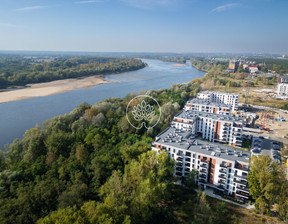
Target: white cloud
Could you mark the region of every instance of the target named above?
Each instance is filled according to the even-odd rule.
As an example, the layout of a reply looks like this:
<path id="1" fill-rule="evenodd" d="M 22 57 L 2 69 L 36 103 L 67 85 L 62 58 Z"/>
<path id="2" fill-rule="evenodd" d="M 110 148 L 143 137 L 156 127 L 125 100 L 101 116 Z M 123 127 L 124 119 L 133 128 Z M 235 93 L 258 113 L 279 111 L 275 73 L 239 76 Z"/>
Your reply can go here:
<path id="1" fill-rule="evenodd" d="M 32 6 L 28 7 L 20 8 L 16 9 L 16 11 L 29 11 L 42 9 L 47 7 L 44 6 Z"/>
<path id="2" fill-rule="evenodd" d="M 220 6 L 217 7 L 210 11 L 213 12 L 217 12 L 217 13 L 229 10 L 235 8 L 239 7 L 242 5 L 238 3 L 229 3 L 231 4 L 227 4 Z"/>
<path id="3" fill-rule="evenodd" d="M 104 0 L 85 0 L 81 1 L 77 1 L 74 3 L 78 4 L 82 4 L 95 3 L 101 2 Z"/>

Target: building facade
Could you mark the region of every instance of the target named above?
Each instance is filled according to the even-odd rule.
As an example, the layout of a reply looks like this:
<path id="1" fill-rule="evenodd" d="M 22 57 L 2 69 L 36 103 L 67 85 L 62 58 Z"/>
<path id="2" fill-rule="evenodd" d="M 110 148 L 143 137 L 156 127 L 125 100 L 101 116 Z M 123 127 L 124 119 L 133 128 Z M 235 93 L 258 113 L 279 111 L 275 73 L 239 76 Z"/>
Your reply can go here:
<path id="1" fill-rule="evenodd" d="M 288 76 L 280 76 L 278 79 L 278 85 L 277 92 L 278 96 L 288 96 Z"/>
<path id="2" fill-rule="evenodd" d="M 245 151 L 221 144 L 208 142 L 195 138 L 190 131 L 181 130 L 171 127 L 170 127 L 158 135 L 152 145 L 152 150 L 159 152 L 164 149 L 176 162 L 174 175 L 180 177 L 185 177 L 194 169 L 198 171 L 197 183 L 205 189 L 209 187 L 240 198 L 244 200 L 249 200 L 249 190 L 247 182 L 249 167 L 248 161 L 250 157 L 250 152 Z"/>
<path id="3" fill-rule="evenodd" d="M 227 105 L 231 105 L 232 112 L 233 111 L 237 111 L 238 110 L 239 100 L 239 94 L 222 92 L 208 91 L 204 91 L 197 94 L 197 98 L 202 99 L 208 100 L 210 102 L 218 103 L 222 103 Z"/>
<path id="4" fill-rule="evenodd" d="M 210 102 L 208 100 L 196 98 L 194 98 L 186 102 L 184 109 L 186 111 L 190 110 L 193 111 L 200 111 L 204 112 L 217 114 L 230 115 L 231 113 L 231 105 L 227 105 L 222 103 L 218 103 Z"/>
<path id="5" fill-rule="evenodd" d="M 242 146 L 242 142 L 243 128 L 244 123 L 243 119 L 236 117 L 232 117 L 228 115 L 212 114 L 204 112 L 194 111 L 182 111 L 174 117 L 172 122 L 172 126 L 178 129 L 190 131 L 193 136 L 199 136 L 203 139 L 205 139 L 211 142 L 217 142 L 240 147 Z"/>

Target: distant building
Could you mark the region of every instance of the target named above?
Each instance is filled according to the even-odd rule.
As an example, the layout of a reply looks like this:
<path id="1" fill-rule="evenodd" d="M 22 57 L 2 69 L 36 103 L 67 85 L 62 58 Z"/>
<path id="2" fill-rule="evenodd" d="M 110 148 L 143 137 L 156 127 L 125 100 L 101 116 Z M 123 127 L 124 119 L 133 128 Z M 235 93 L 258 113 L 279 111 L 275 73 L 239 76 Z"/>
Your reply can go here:
<path id="1" fill-rule="evenodd" d="M 242 66 L 243 66 L 243 70 L 245 70 L 248 66 L 248 64 L 247 63 L 243 63 Z"/>
<path id="2" fill-rule="evenodd" d="M 172 127 L 183 130 L 189 130 L 193 136 L 197 135 L 204 139 L 205 139 L 211 142 L 217 142 L 241 147 L 242 145 L 243 126 L 244 122 L 243 119 L 238 118 L 227 115 L 223 115 L 203 112 L 195 111 L 182 111 L 174 117 L 172 123 Z"/>
<path id="3" fill-rule="evenodd" d="M 231 105 L 232 112 L 238 110 L 239 98 L 239 94 L 222 92 L 208 91 L 203 91 L 197 94 L 197 98 L 202 99 L 208 100 L 210 102 L 228 104 L 226 105 Z"/>
<path id="4" fill-rule="evenodd" d="M 251 155 L 249 151 L 245 151 L 221 144 L 209 142 L 194 138 L 189 131 L 179 130 L 173 128 L 169 128 L 157 135 L 155 140 L 152 144 L 152 150 L 158 152 L 165 150 L 171 157 L 175 159 L 176 163 L 174 174 L 176 176 L 184 178 L 194 169 L 198 171 L 197 184 L 201 186 L 205 189 L 207 187 L 232 195 L 245 201 L 249 200 L 249 190 L 247 181 L 249 169 L 249 160 Z"/>
<path id="5" fill-rule="evenodd" d="M 235 60 L 230 60 L 229 63 L 228 69 L 233 71 L 234 73 L 236 71 L 238 64 L 239 63 Z"/>
<path id="6" fill-rule="evenodd" d="M 184 108 L 185 111 L 191 110 L 192 111 L 200 111 L 204 112 L 217 114 L 230 115 L 231 113 L 231 105 L 226 105 L 228 104 L 209 102 L 208 100 L 196 98 L 194 98 L 188 101 L 187 102 Z"/>
<path id="7" fill-rule="evenodd" d="M 288 94 L 288 76 L 280 76 L 278 79 L 278 85 L 277 92 L 278 96 L 286 96 L 287 98 Z"/>
<path id="8" fill-rule="evenodd" d="M 250 73 L 257 73 L 259 70 L 258 66 L 256 65 L 250 65 L 248 66 Z"/>

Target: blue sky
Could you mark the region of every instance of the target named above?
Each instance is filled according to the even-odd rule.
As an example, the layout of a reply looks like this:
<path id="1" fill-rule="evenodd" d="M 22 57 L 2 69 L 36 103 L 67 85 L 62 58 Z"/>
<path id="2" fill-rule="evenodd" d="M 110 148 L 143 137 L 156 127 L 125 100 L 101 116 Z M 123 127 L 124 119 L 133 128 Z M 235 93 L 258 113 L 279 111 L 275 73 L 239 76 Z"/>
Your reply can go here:
<path id="1" fill-rule="evenodd" d="M 282 0 L 155 0 L 41 0 L 0 0 L 0 50 L 32 50 L 65 51 L 122 52 L 233 52 L 274 53 L 288 53 L 288 0 Z"/>

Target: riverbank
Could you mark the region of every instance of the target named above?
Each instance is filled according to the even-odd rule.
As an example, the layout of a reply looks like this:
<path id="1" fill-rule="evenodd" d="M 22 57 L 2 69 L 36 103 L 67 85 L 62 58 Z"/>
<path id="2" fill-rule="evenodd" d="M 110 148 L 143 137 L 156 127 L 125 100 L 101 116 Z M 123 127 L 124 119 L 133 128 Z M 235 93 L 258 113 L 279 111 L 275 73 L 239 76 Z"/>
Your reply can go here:
<path id="1" fill-rule="evenodd" d="M 29 87 L 27 88 L 12 91 L 0 92 L 0 103 L 4 103 L 14 101 L 20 100 L 37 97 L 52 95 L 56 94 L 70 91 L 78 89 L 84 89 L 91 88 L 98 85 L 105 83 L 114 83 L 111 81 L 106 81 L 103 77 L 99 76 L 91 76 L 86 78 L 76 79 L 70 79 L 60 80 L 43 83 L 32 84 L 26 85 Z"/>

